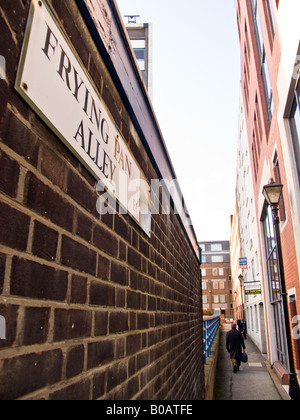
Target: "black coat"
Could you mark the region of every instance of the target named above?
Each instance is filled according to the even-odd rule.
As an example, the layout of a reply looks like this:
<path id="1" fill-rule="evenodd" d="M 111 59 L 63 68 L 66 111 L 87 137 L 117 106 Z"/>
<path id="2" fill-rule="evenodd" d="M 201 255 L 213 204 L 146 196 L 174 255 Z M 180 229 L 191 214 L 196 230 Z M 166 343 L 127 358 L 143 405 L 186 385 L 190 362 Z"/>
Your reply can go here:
<path id="1" fill-rule="evenodd" d="M 226 340 L 226 348 L 227 350 L 230 354 L 231 359 L 236 359 L 240 361 L 241 360 L 242 352 L 242 347 L 244 350 L 246 349 L 242 333 L 234 329 L 233 329 L 227 333 Z"/>

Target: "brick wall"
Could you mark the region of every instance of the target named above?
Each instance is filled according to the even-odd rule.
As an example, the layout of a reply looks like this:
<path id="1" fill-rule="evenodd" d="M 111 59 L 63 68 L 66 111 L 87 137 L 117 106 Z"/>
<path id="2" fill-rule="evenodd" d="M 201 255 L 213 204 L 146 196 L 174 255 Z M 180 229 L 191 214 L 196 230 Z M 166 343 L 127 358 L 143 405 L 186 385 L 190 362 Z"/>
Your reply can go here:
<path id="1" fill-rule="evenodd" d="M 0 340 L 0 399 L 203 399 L 202 317 L 199 263 L 177 217 L 157 215 L 152 217 L 152 232 L 150 240 L 129 216 L 113 215 L 99 216 L 95 207 L 98 197 L 95 180 L 63 144 L 17 94 L 13 87 L 30 4 L 29 0 L 3 0 L 0 6 L 0 54 L 6 58 L 7 78 L 0 81 L 0 314 L 6 321 L 6 340 Z M 149 181 L 157 176 L 105 66 L 90 37 L 74 1 L 51 0 L 51 4 L 86 67 L 93 78 L 102 97 L 137 160 Z"/>

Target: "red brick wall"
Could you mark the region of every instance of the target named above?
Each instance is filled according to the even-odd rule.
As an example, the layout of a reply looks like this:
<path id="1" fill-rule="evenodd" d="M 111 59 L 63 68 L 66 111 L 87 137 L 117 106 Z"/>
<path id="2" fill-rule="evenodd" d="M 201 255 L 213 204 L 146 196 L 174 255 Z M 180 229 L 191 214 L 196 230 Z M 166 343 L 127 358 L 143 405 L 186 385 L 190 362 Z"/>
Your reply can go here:
<path id="1" fill-rule="evenodd" d="M 147 237 L 129 216 L 113 215 L 99 216 L 96 209 L 96 181 L 61 142 L 17 94 L 13 87 L 24 35 L 30 0 L 2 1 L 0 8 L 1 55 L 5 56 L 7 63 L 7 79 L 0 81 L 0 315 L 6 318 L 7 340 L 0 340 L 0 399 L 108 399 L 203 399 L 203 354 L 201 289 L 199 263 L 176 216 L 152 216 L 152 238 Z M 149 181 L 157 177 L 150 160 L 135 131 L 122 101 L 73 1 L 52 0 L 52 5 L 82 60 L 94 80 L 105 103 Z"/>

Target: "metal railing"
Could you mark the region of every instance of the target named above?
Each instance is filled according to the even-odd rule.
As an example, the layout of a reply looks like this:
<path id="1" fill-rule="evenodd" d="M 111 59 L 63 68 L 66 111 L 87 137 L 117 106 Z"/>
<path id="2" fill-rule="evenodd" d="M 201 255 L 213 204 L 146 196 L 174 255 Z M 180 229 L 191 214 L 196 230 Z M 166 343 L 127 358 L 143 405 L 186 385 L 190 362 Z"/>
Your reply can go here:
<path id="1" fill-rule="evenodd" d="M 206 364 L 207 358 L 210 357 L 213 343 L 219 330 L 220 324 L 220 316 L 213 316 L 211 317 L 204 317 L 203 320 L 203 331 L 204 353 L 204 364 Z"/>

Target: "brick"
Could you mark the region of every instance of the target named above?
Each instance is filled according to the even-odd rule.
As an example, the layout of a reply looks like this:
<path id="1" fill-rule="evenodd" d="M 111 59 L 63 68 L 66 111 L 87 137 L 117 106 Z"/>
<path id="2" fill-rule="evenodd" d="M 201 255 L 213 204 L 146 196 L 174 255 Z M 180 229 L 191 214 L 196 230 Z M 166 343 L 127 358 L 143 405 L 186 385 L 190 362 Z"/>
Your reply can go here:
<path id="1" fill-rule="evenodd" d="M 115 216 L 115 232 L 122 237 L 125 241 L 130 242 L 131 233 L 131 229 L 130 228 L 122 217 L 117 214 Z"/>
<path id="2" fill-rule="evenodd" d="M 87 278 L 81 276 L 75 275 L 72 276 L 71 287 L 71 303 L 84 304 L 86 303 L 87 299 Z"/>
<path id="3" fill-rule="evenodd" d="M 126 342 L 126 355 L 129 356 L 134 354 L 141 350 L 141 334 L 134 334 L 136 335 L 131 335 L 127 337 Z"/>
<path id="4" fill-rule="evenodd" d="M 0 120 L 1 122 L 4 118 L 4 117 L 6 110 L 9 94 L 9 88 L 5 80 L 0 80 L 0 99 L 1 97 L 0 106 Z"/>
<path id="5" fill-rule="evenodd" d="M 6 328 L 6 339 L 4 340 L 0 340 L 0 349 L 8 348 L 13 346 L 15 344 L 17 332 L 17 325 L 19 314 L 19 306 L 13 305 L 8 305 L 0 304 L 0 316 L 2 316 L 5 318 Z"/>
<path id="6" fill-rule="evenodd" d="M 118 312 L 112 312 L 110 313 L 109 322 L 109 333 L 112 334 L 124 332 L 128 331 L 129 327 L 128 318 L 128 313 Z"/>
<path id="7" fill-rule="evenodd" d="M 98 198 L 97 194 L 95 189 L 93 189 L 82 180 L 78 175 L 71 171 L 69 171 L 67 190 L 68 195 L 73 198 L 73 199 L 90 213 L 96 217 L 98 216 L 96 205 Z"/>
<path id="8" fill-rule="evenodd" d="M 69 386 L 50 394 L 50 400 L 59 401 L 88 401 L 90 398 L 90 380 L 86 379 Z"/>
<path id="9" fill-rule="evenodd" d="M 114 235 L 106 229 L 99 225 L 95 227 L 93 235 L 93 241 L 92 243 L 99 249 L 104 251 L 108 254 L 114 257 L 118 257 L 118 242 Z"/>
<path id="10" fill-rule="evenodd" d="M 18 183 L 20 171 L 18 163 L 10 158 L 3 152 L 2 153 L 0 149 L 0 190 L 12 197 L 16 198 L 18 186 Z"/>
<path id="11" fill-rule="evenodd" d="M 37 177 L 30 172 L 27 176 L 26 184 L 27 188 L 27 197 L 25 197 L 25 204 L 31 209 L 43 217 L 50 220 L 55 224 L 69 231 L 72 231 L 73 227 L 74 208 L 68 203 L 57 193 L 37 179 Z"/>
<path id="12" fill-rule="evenodd" d="M 124 363 L 117 363 L 111 368 L 107 370 L 107 392 L 108 392 L 115 388 L 127 380 L 127 365 Z"/>
<path id="13" fill-rule="evenodd" d="M 114 340 L 107 340 L 94 343 L 90 343 L 88 346 L 88 369 L 90 369 L 105 365 L 114 360 L 114 353 L 115 355 L 114 349 L 115 345 Z"/>
<path id="14" fill-rule="evenodd" d="M 62 351 L 59 349 L 51 351 L 43 352 L 37 354 L 35 353 L 30 354 L 0 361 L 0 400 L 13 400 L 26 395 L 39 389 L 53 384 L 61 380 L 63 359 Z"/>
<path id="15" fill-rule="evenodd" d="M 77 235 L 85 240 L 90 243 L 92 238 L 93 223 L 91 219 L 83 214 L 82 213 L 78 213 L 77 215 L 77 219 L 76 234 Z"/>
<path id="16" fill-rule="evenodd" d="M 57 232 L 41 223 L 35 220 L 34 228 L 34 232 L 32 249 L 32 253 L 37 256 L 46 260 L 51 261 L 55 260 L 56 256 L 58 241 L 59 236 Z"/>
<path id="17" fill-rule="evenodd" d="M 92 282 L 90 289 L 90 305 L 105 306 L 115 306 L 115 288 L 109 285 L 96 282 Z"/>
<path id="18" fill-rule="evenodd" d="M 3 292 L 4 282 L 5 271 L 6 263 L 6 256 L 4 254 L 0 253 L 0 296 Z"/>
<path id="19" fill-rule="evenodd" d="M 111 281 L 115 283 L 117 283 L 123 286 L 127 286 L 129 283 L 129 277 L 128 270 L 123 266 L 118 263 L 114 262 L 112 262 L 111 267 Z"/>
<path id="20" fill-rule="evenodd" d="M 0 125 L 0 137 L 4 143 L 33 166 L 36 167 L 38 162 L 39 147 L 38 140 L 37 136 L 28 129 L 14 114 L 10 113 L 4 121 L 3 126 Z"/>
<path id="21" fill-rule="evenodd" d="M 83 272 L 96 276 L 96 265 L 97 257 L 96 253 L 83 245 L 77 242 L 70 238 L 63 235 L 62 239 L 61 252 L 61 263 L 64 265 Z"/>
<path id="22" fill-rule="evenodd" d="M 136 250 L 132 248 L 128 248 L 128 264 L 129 264 L 135 268 L 139 270 L 141 270 L 141 256 Z"/>
<path id="23" fill-rule="evenodd" d="M 0 203 L 0 243 L 9 247 L 23 251 L 25 251 L 27 247 L 27 243 L 29 231 L 30 217 L 22 213 L 8 205 L 4 203 Z"/>
<path id="24" fill-rule="evenodd" d="M 101 336 L 106 336 L 108 331 L 108 312 L 96 312 L 95 315 L 95 330 L 94 335 L 98 337 Z"/>
<path id="25" fill-rule="evenodd" d="M 89 378 L 81 381 L 60 390 L 52 393 L 49 397 L 51 401 L 88 401 L 90 398 L 90 382 Z"/>
<path id="26" fill-rule="evenodd" d="M 105 391 L 106 383 L 106 377 L 105 373 L 101 372 L 94 375 L 93 382 L 93 400 L 96 400 L 100 398 L 104 395 Z"/>
<path id="27" fill-rule="evenodd" d="M 45 145 L 42 150 L 41 157 L 41 170 L 42 174 L 50 180 L 56 185 L 59 186 L 64 192 L 66 189 L 66 183 L 67 175 L 68 171 L 66 163 L 53 151 L 47 147 Z"/>
<path id="28" fill-rule="evenodd" d="M 104 280 L 109 280 L 110 278 L 110 261 L 106 258 L 100 255 L 98 257 L 98 278 Z"/>
<path id="29" fill-rule="evenodd" d="M 29 297 L 39 299 L 58 301 L 65 301 L 68 287 L 68 277 L 66 271 L 57 270 L 53 268 L 30 261 L 16 257 L 14 257 L 12 262 L 11 279 L 11 294 L 16 296 Z"/>
<path id="30" fill-rule="evenodd" d="M 56 342 L 73 339 L 89 337 L 91 334 L 92 317 L 92 313 L 87 311 L 73 310 L 55 309 L 54 332 L 54 341 Z"/>
<path id="31" fill-rule="evenodd" d="M 50 308 L 40 308 L 34 307 L 36 308 L 30 307 L 32 308 L 25 308 L 23 341 L 22 344 L 26 346 L 31 345 L 38 344 L 42 344 L 46 342 L 49 329 Z"/>
<path id="32" fill-rule="evenodd" d="M 72 378 L 82 373 L 84 368 L 84 347 L 85 346 L 82 345 L 71 348 L 68 352 L 67 359 L 66 375 L 67 379 Z"/>

